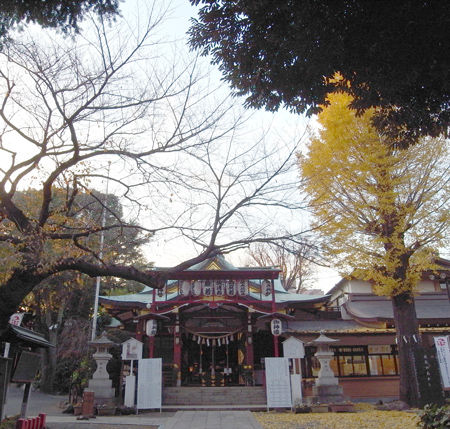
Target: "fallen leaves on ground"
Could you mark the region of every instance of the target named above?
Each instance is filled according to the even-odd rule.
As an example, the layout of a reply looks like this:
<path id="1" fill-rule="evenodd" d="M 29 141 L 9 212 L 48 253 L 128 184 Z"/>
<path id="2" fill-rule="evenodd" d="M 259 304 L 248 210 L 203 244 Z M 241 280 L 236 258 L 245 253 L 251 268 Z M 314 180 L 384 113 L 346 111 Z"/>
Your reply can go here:
<path id="1" fill-rule="evenodd" d="M 370 410 L 353 413 L 318 413 L 296 414 L 289 412 L 265 412 L 255 413 L 256 418 L 264 429 L 365 429 L 408 429 L 416 428 L 418 417 L 415 413 L 400 411 L 380 411 Z"/>

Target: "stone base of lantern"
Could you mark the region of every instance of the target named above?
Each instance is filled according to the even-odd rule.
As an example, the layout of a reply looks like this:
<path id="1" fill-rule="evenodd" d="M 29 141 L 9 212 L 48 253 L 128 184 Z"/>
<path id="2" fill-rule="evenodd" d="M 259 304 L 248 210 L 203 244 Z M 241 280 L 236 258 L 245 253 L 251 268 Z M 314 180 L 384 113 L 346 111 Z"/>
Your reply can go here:
<path id="1" fill-rule="evenodd" d="M 101 403 L 109 401 L 115 397 L 115 390 L 112 386 L 112 380 L 108 379 L 91 379 L 86 390 L 89 391 L 94 392 L 95 403 Z"/>
<path id="2" fill-rule="evenodd" d="M 313 396 L 308 398 L 310 403 L 314 404 L 315 403 L 324 404 L 341 403 L 347 401 L 348 397 L 344 396 L 342 386 L 336 385 L 322 385 L 318 386 L 313 386 L 312 390 L 313 392 Z"/>

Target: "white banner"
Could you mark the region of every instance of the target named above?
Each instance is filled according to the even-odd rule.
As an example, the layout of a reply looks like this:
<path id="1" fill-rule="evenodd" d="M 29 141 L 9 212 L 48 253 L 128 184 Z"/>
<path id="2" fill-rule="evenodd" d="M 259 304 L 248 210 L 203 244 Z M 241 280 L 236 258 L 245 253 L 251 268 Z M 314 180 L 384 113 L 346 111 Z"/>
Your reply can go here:
<path id="1" fill-rule="evenodd" d="M 137 409 L 161 409 L 162 401 L 162 358 L 155 358 L 153 359 L 139 359 L 138 370 Z"/>
<path id="2" fill-rule="evenodd" d="M 273 407 L 292 407 L 289 363 L 287 358 L 265 358 L 266 384 L 267 408 Z"/>
<path id="3" fill-rule="evenodd" d="M 437 357 L 439 364 L 440 371 L 444 389 L 450 389 L 450 336 L 442 336 L 438 337 L 434 337 L 435 346 L 436 346 Z"/>

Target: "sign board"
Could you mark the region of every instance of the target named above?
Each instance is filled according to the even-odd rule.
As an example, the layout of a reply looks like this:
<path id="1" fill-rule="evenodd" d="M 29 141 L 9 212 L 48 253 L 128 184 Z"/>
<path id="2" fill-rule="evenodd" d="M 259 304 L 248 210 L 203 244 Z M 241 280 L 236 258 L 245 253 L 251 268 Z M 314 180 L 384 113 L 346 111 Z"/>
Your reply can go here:
<path id="1" fill-rule="evenodd" d="M 284 357 L 291 358 L 304 358 L 305 354 L 304 345 L 302 341 L 294 337 L 289 337 L 288 339 L 282 342 L 283 346 L 283 353 Z"/>
<path id="2" fill-rule="evenodd" d="M 143 343 L 133 338 L 131 338 L 123 343 L 122 344 L 122 360 L 137 360 L 142 358 L 142 355 Z"/>
<path id="3" fill-rule="evenodd" d="M 162 401 L 162 358 L 155 358 L 153 359 L 140 359 L 138 365 L 138 377 L 137 400 L 137 409 L 161 409 Z"/>
<path id="4" fill-rule="evenodd" d="M 266 384 L 267 408 L 283 407 L 282 408 L 288 407 L 292 408 L 291 389 L 290 378 L 289 363 L 287 358 L 265 358 Z"/>
<path id="5" fill-rule="evenodd" d="M 16 326 L 20 326 L 22 322 L 24 314 L 25 313 L 16 313 L 11 315 L 9 320 L 9 324 Z"/>
<path id="6" fill-rule="evenodd" d="M 444 389 L 450 389 L 450 336 L 440 336 L 438 337 L 434 337 L 434 341 L 436 348 L 437 357 L 439 365 L 441 376 L 442 381 Z"/>
<path id="7" fill-rule="evenodd" d="M 34 381 L 37 372 L 40 368 L 40 354 L 26 351 L 22 351 L 19 357 L 19 359 L 12 376 L 11 379 L 12 382 L 25 383 L 30 383 Z"/>

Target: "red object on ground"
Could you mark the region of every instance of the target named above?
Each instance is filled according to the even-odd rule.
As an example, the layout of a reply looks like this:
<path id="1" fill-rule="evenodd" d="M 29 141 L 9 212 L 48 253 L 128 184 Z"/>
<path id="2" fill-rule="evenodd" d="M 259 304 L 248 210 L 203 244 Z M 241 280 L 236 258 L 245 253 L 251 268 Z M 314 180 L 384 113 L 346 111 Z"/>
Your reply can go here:
<path id="1" fill-rule="evenodd" d="M 44 413 L 40 413 L 39 416 L 40 420 L 40 424 L 39 429 L 42 429 L 46 427 L 46 414 Z"/>
<path id="2" fill-rule="evenodd" d="M 46 426 L 46 414 L 44 413 L 40 413 L 38 417 L 26 418 L 27 419 L 22 418 L 18 419 L 16 423 L 16 429 L 44 429 Z"/>
<path id="3" fill-rule="evenodd" d="M 85 391 L 84 393 L 83 391 L 82 409 L 82 413 L 81 413 L 83 416 L 90 417 L 94 416 L 94 392 Z"/>

